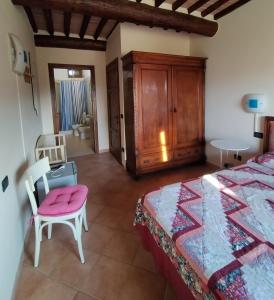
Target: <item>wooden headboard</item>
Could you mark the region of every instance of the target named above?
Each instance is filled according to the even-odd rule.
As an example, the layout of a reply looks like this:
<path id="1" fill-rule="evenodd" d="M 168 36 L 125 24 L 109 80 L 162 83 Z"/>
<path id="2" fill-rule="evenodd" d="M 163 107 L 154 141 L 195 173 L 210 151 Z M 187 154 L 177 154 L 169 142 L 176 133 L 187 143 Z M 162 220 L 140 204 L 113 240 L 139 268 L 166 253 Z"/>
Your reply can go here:
<path id="1" fill-rule="evenodd" d="M 272 116 L 267 116 L 265 117 L 264 126 L 264 138 L 263 151 L 264 153 L 269 151 L 272 150 L 274 150 L 273 148 L 274 140 L 274 117 Z M 270 146 L 270 141 L 273 141 L 271 142 L 272 146 L 270 150 Z"/>

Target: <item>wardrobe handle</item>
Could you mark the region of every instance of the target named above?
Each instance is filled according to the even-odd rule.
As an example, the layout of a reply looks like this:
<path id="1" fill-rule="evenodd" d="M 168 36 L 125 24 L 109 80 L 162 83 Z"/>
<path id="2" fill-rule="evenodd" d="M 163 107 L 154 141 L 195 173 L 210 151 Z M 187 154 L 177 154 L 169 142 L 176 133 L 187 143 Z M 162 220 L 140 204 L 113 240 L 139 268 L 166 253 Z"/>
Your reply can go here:
<path id="1" fill-rule="evenodd" d="M 174 113 L 177 113 L 177 110 L 174 106 Z"/>

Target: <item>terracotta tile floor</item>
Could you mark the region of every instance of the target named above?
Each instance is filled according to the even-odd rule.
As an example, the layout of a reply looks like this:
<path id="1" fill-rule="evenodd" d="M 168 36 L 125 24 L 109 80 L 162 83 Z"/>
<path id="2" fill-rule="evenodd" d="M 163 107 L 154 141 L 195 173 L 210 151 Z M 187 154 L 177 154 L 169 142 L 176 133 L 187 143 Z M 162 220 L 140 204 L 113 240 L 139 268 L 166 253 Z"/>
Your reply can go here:
<path id="1" fill-rule="evenodd" d="M 172 183 L 189 178 L 193 178 L 214 170 L 213 166 L 208 165 L 184 167 L 180 169 L 166 171 L 151 175 L 147 175 L 136 181 L 132 179 L 110 154 L 106 154 L 83 156 L 75 159 L 78 167 L 78 182 L 89 186 L 88 210 L 89 232 L 83 232 L 83 241 L 86 263 L 82 265 L 79 260 L 77 248 L 70 229 L 64 225 L 54 225 L 52 240 L 47 240 L 45 233 L 41 248 L 40 264 L 37 269 L 33 268 L 34 236 L 33 228 L 26 244 L 24 261 L 16 292 L 16 300 L 23 300 L 115 300 L 174 300 L 175 296 L 173 290 L 157 272 L 150 254 L 144 250 L 132 225 L 133 221 L 136 202 L 141 195 L 162 185 Z"/>
<path id="2" fill-rule="evenodd" d="M 70 159 L 71 158 L 77 157 L 85 155 L 94 154 L 94 153 L 91 147 L 91 139 L 82 139 L 78 136 L 74 136 L 73 134 L 68 134 L 67 136 L 66 134 L 67 151 L 67 155 Z"/>

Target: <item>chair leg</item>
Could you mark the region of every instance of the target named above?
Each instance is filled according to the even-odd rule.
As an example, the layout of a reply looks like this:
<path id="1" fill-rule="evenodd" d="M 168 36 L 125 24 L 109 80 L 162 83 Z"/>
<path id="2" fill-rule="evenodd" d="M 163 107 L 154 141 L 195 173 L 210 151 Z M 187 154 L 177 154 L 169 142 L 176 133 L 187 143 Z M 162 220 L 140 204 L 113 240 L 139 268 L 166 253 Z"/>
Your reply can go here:
<path id="1" fill-rule="evenodd" d="M 52 226 L 51 222 L 48 226 L 48 239 L 51 239 L 52 233 Z"/>
<path id="2" fill-rule="evenodd" d="M 86 212 L 86 204 L 83 210 L 83 222 L 84 228 L 87 233 L 88 230 L 88 226 Z"/>
<path id="3" fill-rule="evenodd" d="M 79 252 L 81 263 L 85 263 L 84 254 L 83 255 L 82 241 L 81 237 L 82 227 L 82 221 L 83 219 L 81 215 L 77 217 L 76 216 L 75 221 L 76 230 L 77 240 L 78 250 Z M 80 221 L 79 219 L 80 216 Z"/>
<path id="4" fill-rule="evenodd" d="M 40 221 L 36 219 L 35 220 L 35 254 L 34 263 L 34 267 L 38 267 L 39 263 L 40 251 L 41 235 L 40 230 Z"/>

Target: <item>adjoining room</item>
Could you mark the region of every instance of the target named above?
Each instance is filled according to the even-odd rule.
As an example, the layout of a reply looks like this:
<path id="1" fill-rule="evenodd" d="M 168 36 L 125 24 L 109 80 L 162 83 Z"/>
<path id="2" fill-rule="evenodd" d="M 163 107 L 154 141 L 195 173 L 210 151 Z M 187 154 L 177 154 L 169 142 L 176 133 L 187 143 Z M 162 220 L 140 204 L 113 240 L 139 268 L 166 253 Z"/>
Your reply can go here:
<path id="1" fill-rule="evenodd" d="M 95 146 L 98 144 L 97 137 L 97 127 L 95 126 L 96 118 L 96 101 L 95 78 L 94 67 L 90 66 L 89 69 L 84 69 L 84 66 L 70 65 L 65 66 L 60 64 L 50 64 L 49 69 L 51 89 L 54 126 L 56 134 L 60 133 L 66 135 L 67 154 L 68 158 L 85 155 L 92 154 L 98 151 Z M 53 72 L 54 78 L 51 77 Z"/>

